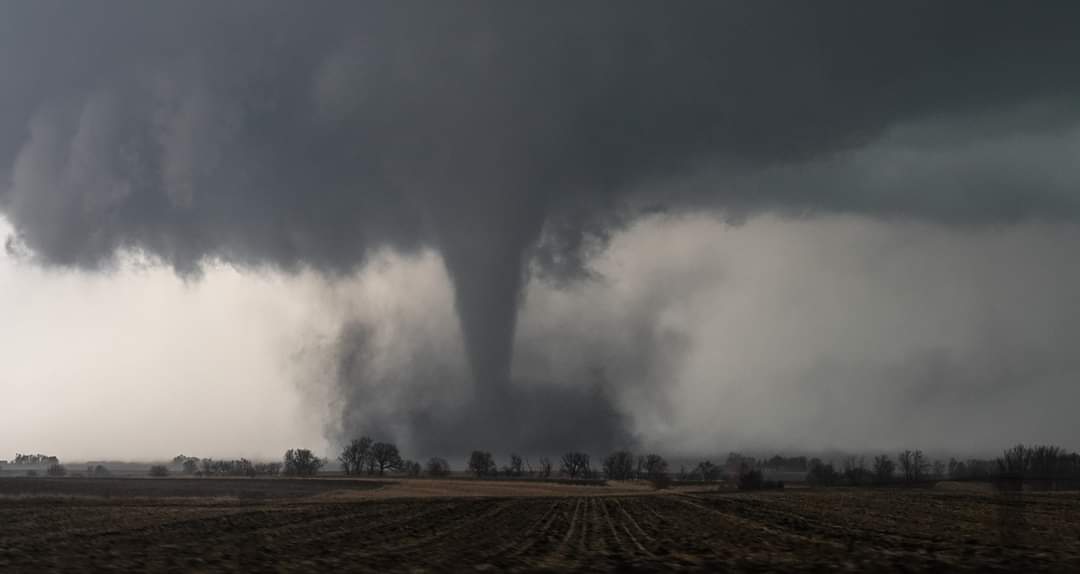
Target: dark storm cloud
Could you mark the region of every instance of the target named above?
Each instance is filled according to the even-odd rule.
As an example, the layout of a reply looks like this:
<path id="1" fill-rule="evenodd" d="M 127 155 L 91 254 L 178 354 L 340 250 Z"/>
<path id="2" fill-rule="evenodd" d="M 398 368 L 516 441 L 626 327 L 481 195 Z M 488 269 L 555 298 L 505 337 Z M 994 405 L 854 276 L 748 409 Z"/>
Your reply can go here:
<path id="1" fill-rule="evenodd" d="M 443 254 L 453 285 L 470 368 L 487 402 L 506 403 L 516 320 L 528 255 L 557 275 L 581 274 L 581 249 L 603 239 L 609 226 L 633 217 L 624 201 L 628 191 L 707 165 L 745 175 L 732 185 L 704 186 L 664 209 L 727 202 L 746 211 L 793 208 L 997 221 L 1045 213 L 1076 215 L 1075 194 L 1043 194 L 1026 187 L 963 185 L 960 193 L 925 202 L 901 184 L 878 193 L 835 192 L 839 180 L 759 182 L 760 170 L 809 163 L 860 146 L 899 124 L 1005 109 L 1033 101 L 1055 101 L 1068 110 L 1080 87 L 1078 15 L 1075 3 L 949 2 L 702 2 L 698 3 L 386 2 L 181 2 L 5 2 L 0 27 L 0 162 L 9 177 L 0 205 L 17 232 L 11 248 L 25 247 L 45 262 L 86 267 L 106 265 L 119 248 L 139 249 L 191 274 L 208 258 L 291 270 L 309 266 L 332 274 L 353 271 L 376 246 L 408 251 L 431 245 Z"/>

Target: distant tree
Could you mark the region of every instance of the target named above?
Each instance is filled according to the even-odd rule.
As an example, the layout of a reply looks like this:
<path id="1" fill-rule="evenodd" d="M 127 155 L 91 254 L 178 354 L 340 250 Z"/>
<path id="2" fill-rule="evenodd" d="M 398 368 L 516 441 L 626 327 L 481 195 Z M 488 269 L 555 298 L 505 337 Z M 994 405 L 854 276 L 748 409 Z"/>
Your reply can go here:
<path id="1" fill-rule="evenodd" d="M 372 445 L 371 450 L 371 458 L 374 463 L 374 467 L 380 476 L 384 474 L 386 470 L 396 470 L 401 468 L 403 461 L 396 445 L 391 443 L 377 442 Z"/>
<path id="2" fill-rule="evenodd" d="M 883 484 L 892 481 L 895 471 L 895 465 L 888 455 L 882 454 L 874 458 L 873 465 L 873 471 L 875 483 Z"/>
<path id="3" fill-rule="evenodd" d="M 692 473 L 695 476 L 704 481 L 715 481 L 720 479 L 722 475 L 722 469 L 708 460 L 704 460 L 699 462 Z M 736 472 L 741 471 L 748 467 L 752 468 L 751 464 L 744 461 Z"/>
<path id="4" fill-rule="evenodd" d="M 280 474 L 282 470 L 282 463 L 276 462 L 271 462 L 269 463 L 256 463 L 254 466 L 254 470 L 256 474 L 261 475 L 276 476 Z"/>
<path id="5" fill-rule="evenodd" d="M 947 474 L 949 478 L 956 479 L 964 477 L 966 473 L 966 465 L 962 462 L 953 457 L 951 457 L 947 464 Z"/>
<path id="6" fill-rule="evenodd" d="M 54 463 L 49 465 L 46 471 L 46 474 L 51 477 L 62 477 L 67 475 L 67 470 L 65 466 L 58 463 Z"/>
<path id="7" fill-rule="evenodd" d="M 807 469 L 807 459 L 805 456 L 791 457 L 786 457 L 779 455 L 775 455 L 769 459 L 763 462 L 762 466 L 776 471 L 797 472 L 805 472 Z"/>
<path id="8" fill-rule="evenodd" d="M 873 481 L 873 475 L 865 466 L 865 457 L 859 456 L 847 456 L 844 461 L 843 479 L 849 484 L 854 486 L 867 484 Z"/>
<path id="9" fill-rule="evenodd" d="M 246 459 L 242 458 L 235 462 L 235 474 L 254 478 L 257 474 L 257 472 L 254 464 Z"/>
<path id="10" fill-rule="evenodd" d="M 169 475 L 168 468 L 164 465 L 155 465 L 150 467 L 149 472 L 149 476 L 154 477 L 165 477 Z"/>
<path id="11" fill-rule="evenodd" d="M 347 475 L 357 475 L 361 473 L 365 467 L 371 455 L 373 440 L 369 437 L 364 437 L 353 440 L 344 447 L 338 458 L 342 465 L 343 469 Z"/>
<path id="12" fill-rule="evenodd" d="M 88 467 L 87 471 L 87 475 L 91 477 L 106 477 L 111 476 L 111 472 L 104 466 L 99 464 L 93 467 Z"/>
<path id="13" fill-rule="evenodd" d="M 398 468 L 409 477 L 419 477 L 422 471 L 422 466 L 419 462 L 408 460 L 403 460 Z"/>
<path id="14" fill-rule="evenodd" d="M 295 476 L 314 476 L 325 463 L 316 456 L 308 449 L 290 449 L 284 454 L 283 467 L 283 471 L 286 475 Z"/>
<path id="15" fill-rule="evenodd" d="M 604 460 L 603 469 L 605 476 L 610 480 L 629 480 L 634 478 L 635 470 L 634 466 L 635 458 L 632 452 L 626 451 L 617 451 L 612 453 Z"/>
<path id="16" fill-rule="evenodd" d="M 1070 453 L 1059 447 L 1051 445 L 1037 445 L 1027 446 L 1019 444 L 1007 450 L 995 461 L 994 468 L 988 472 L 998 477 L 1038 481 L 1032 485 L 1041 488 L 1056 488 L 1057 481 L 1068 478 L 1073 484 L 1080 479 L 1080 454 L 1074 452 Z M 969 461 L 969 468 L 973 461 Z"/>
<path id="17" fill-rule="evenodd" d="M 897 461 L 901 473 L 905 481 L 909 481 L 913 480 L 914 473 L 913 468 L 913 453 L 910 449 L 899 452 Z"/>
<path id="18" fill-rule="evenodd" d="M 585 453 L 572 451 L 564 454 L 561 460 L 561 472 L 571 478 L 590 478 L 592 474 L 589 455 Z"/>
<path id="19" fill-rule="evenodd" d="M 809 484 L 829 486 L 835 484 L 839 481 L 840 475 L 831 463 L 826 464 L 818 458 L 814 458 L 809 461 L 806 482 Z"/>
<path id="20" fill-rule="evenodd" d="M 755 490 L 763 488 L 765 484 L 763 473 L 759 470 L 752 467 L 748 464 L 744 464 L 737 473 L 736 484 L 738 489 L 743 490 Z"/>
<path id="21" fill-rule="evenodd" d="M 448 462 L 444 459 L 436 457 L 431 457 L 427 463 L 427 472 L 429 476 L 436 477 L 444 477 L 450 475 L 450 468 Z"/>
<path id="22" fill-rule="evenodd" d="M 552 474 L 553 466 L 551 460 L 547 457 L 541 457 L 538 462 L 539 466 L 538 473 L 541 478 L 550 478 Z"/>
<path id="23" fill-rule="evenodd" d="M 493 475 L 496 471 L 496 465 L 490 452 L 476 450 L 471 453 L 468 465 L 468 470 L 476 475 L 478 478 Z"/>
<path id="24" fill-rule="evenodd" d="M 172 461 L 173 466 L 183 468 L 185 473 L 188 473 L 194 473 L 200 460 L 198 457 L 192 457 L 181 454 L 173 458 Z M 189 472 L 187 471 L 188 467 L 193 469 Z"/>
<path id="25" fill-rule="evenodd" d="M 941 479 L 946 477 L 946 466 L 944 462 L 940 460 L 935 460 L 932 464 L 932 476 L 936 479 Z"/>
<path id="26" fill-rule="evenodd" d="M 510 463 L 504 469 L 504 474 L 511 477 L 519 477 L 523 475 L 523 458 L 517 454 L 512 453 L 510 456 Z"/>
<path id="27" fill-rule="evenodd" d="M 645 456 L 640 465 L 645 474 L 645 478 L 655 479 L 666 475 L 668 470 L 668 464 L 664 458 L 657 454 L 649 454 Z"/>
<path id="28" fill-rule="evenodd" d="M 59 459 L 55 456 L 39 454 L 28 454 L 16 453 L 15 457 L 11 462 L 11 464 L 20 465 L 48 465 L 59 464 Z"/>
<path id="29" fill-rule="evenodd" d="M 733 474 L 737 473 L 745 465 L 756 467 L 756 460 L 752 457 L 742 455 L 736 452 L 730 452 L 725 462 L 724 467 L 727 471 Z"/>
<path id="30" fill-rule="evenodd" d="M 926 476 L 929 465 L 925 456 L 921 450 L 905 450 L 898 455 L 898 460 L 900 469 L 905 481 L 911 482 L 921 480 Z"/>

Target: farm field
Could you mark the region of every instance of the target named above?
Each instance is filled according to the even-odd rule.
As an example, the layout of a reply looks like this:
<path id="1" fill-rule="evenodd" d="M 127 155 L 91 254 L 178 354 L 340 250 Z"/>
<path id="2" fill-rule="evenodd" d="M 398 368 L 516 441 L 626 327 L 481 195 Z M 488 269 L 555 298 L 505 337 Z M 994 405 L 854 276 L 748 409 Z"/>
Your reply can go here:
<path id="1" fill-rule="evenodd" d="M 336 480 L 132 479 L 129 496 L 122 495 L 122 479 L 115 479 L 108 498 L 100 495 L 102 479 L 55 479 L 67 491 L 20 493 L 26 486 L 3 479 L 0 488 L 0 570 L 298 571 L 597 570 L 683 570 L 792 571 L 829 569 L 915 571 L 965 570 L 1080 571 L 1080 493 L 1027 493 L 1012 498 L 974 490 L 914 489 L 796 489 L 761 493 L 653 491 L 633 486 L 522 485 L 520 491 L 474 481 L 405 480 L 390 482 Z M 251 491 L 227 483 L 253 482 Z M 444 495 L 471 490 L 480 496 Z"/>

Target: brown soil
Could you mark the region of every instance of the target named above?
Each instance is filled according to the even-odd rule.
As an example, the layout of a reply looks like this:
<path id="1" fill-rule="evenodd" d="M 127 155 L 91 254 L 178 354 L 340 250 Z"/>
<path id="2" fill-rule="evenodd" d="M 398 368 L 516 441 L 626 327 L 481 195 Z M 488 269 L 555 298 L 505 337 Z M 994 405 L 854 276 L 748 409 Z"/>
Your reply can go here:
<path id="1" fill-rule="evenodd" d="M 198 480 L 166 479 L 153 486 L 131 484 L 134 492 L 161 488 L 159 495 L 97 497 L 91 484 L 81 496 L 0 496 L 0 571 L 86 571 L 103 569 L 157 571 L 502 571 L 687 570 L 800 571 L 808 570 L 897 571 L 986 570 L 1080 572 L 1080 494 L 1026 494 L 1016 497 L 942 490 L 807 489 L 762 493 L 657 493 L 632 484 L 607 487 L 413 480 L 384 485 L 360 481 L 268 480 L 258 483 L 262 497 L 226 497 L 220 489 L 237 487 Z M 194 486 L 180 483 L 206 484 L 208 498 L 177 497 Z M 70 492 L 93 480 L 68 479 Z M 19 489 L 3 482 L 0 491 L 10 495 Z"/>

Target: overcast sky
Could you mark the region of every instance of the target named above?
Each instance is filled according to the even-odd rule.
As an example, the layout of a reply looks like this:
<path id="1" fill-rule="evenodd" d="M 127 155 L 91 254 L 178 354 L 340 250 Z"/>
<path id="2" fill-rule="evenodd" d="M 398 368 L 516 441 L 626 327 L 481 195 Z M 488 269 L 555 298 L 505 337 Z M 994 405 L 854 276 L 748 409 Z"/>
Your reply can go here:
<path id="1" fill-rule="evenodd" d="M 361 433 L 399 442 L 411 456 L 460 456 L 473 448 L 540 453 L 569 449 L 651 448 L 677 454 L 917 447 L 933 452 L 988 454 L 1018 440 L 1076 445 L 1080 326 L 1080 200 L 1079 11 L 1073 3 L 952 2 L 948 3 L 592 2 L 570 7 L 546 3 L 254 2 L 167 4 L 44 1 L 0 4 L 0 238 L 0 391 L 8 407 L 0 418 L 0 457 L 36 450 L 69 458 L 156 458 L 176 455 L 272 457 L 295 445 L 327 452 Z"/>

